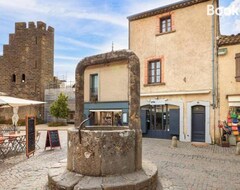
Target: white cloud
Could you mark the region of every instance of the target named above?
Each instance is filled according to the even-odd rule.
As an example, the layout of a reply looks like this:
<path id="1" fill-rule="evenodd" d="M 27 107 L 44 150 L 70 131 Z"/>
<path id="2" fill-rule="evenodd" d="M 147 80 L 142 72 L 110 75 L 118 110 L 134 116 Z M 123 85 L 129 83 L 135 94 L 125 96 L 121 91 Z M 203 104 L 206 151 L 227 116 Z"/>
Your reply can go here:
<path id="1" fill-rule="evenodd" d="M 55 1 L 53 2 L 55 3 L 47 3 L 46 1 L 39 3 L 39 0 L 15 0 L 7 1 L 1 0 L 0 5 L 1 11 L 8 12 L 9 9 L 12 13 L 14 9 L 15 15 L 11 16 L 14 16 L 17 18 L 23 18 L 24 16 L 30 18 L 28 17 L 33 17 L 41 15 L 41 17 L 45 16 L 46 17 L 53 17 L 57 18 L 68 19 L 68 21 L 70 21 L 69 19 L 81 19 L 94 20 L 109 23 L 115 25 L 119 25 L 119 26 L 127 28 L 127 20 L 120 15 L 119 16 L 116 12 L 115 14 L 111 12 L 109 13 L 101 13 L 96 11 L 98 10 L 82 10 L 77 9 L 70 4 L 66 2 L 61 1 L 60 3 Z M 31 14 L 26 14 L 26 12 L 30 13 Z"/>
<path id="2" fill-rule="evenodd" d="M 53 57 L 56 59 L 65 60 L 78 61 L 81 59 L 83 59 L 78 57 L 66 56 L 57 55 Z"/>
<path id="3" fill-rule="evenodd" d="M 94 45 L 89 43 L 83 42 L 79 40 L 73 38 L 62 36 L 58 36 L 58 40 L 67 44 L 71 44 L 75 46 L 83 47 L 92 49 L 96 50 L 100 50 L 99 46 L 98 45 Z"/>
<path id="4" fill-rule="evenodd" d="M 222 15 L 220 18 L 221 29 L 221 33 L 224 35 L 226 35 L 235 34 L 240 32 L 240 15 L 233 15 L 232 16 L 226 15 Z M 239 14 L 240 14 L 240 0 L 234 0 L 228 5 L 230 6 L 224 7 L 230 9 L 233 7 L 238 8 L 239 10 Z"/>
<path id="5" fill-rule="evenodd" d="M 135 0 L 131 0 L 128 7 L 128 13 L 131 14 L 135 14 L 146 11 L 157 8 L 163 6 L 171 4 L 182 0 L 157 0 L 159 1 L 153 0 L 143 1 Z M 130 16 L 129 14 L 128 16 Z"/>
<path id="6" fill-rule="evenodd" d="M 235 21 L 235 26 L 234 24 L 235 28 L 234 26 L 235 29 L 235 32 L 238 33 L 240 33 L 240 19 Z"/>

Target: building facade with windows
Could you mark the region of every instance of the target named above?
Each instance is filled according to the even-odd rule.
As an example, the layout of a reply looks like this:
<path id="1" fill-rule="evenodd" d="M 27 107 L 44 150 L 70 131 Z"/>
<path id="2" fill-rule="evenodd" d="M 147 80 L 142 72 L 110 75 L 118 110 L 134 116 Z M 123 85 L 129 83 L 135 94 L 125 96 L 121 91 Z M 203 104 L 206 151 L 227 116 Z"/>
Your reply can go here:
<path id="1" fill-rule="evenodd" d="M 218 42 L 218 56 L 219 74 L 218 79 L 219 77 L 219 119 L 221 122 L 225 120 L 227 120 L 227 116 L 229 112 L 234 112 L 239 115 L 240 115 L 240 34 L 236 35 L 226 36 L 220 36 Z M 238 136 L 240 142 L 240 136 L 239 134 L 235 136 Z"/>
<path id="2" fill-rule="evenodd" d="M 109 126 L 122 125 L 128 125 L 128 112 L 129 108 L 128 93 L 128 64 L 127 60 L 121 60 L 119 61 L 108 62 L 105 64 L 95 65 L 87 67 L 84 73 L 84 115 L 85 119 L 90 113 L 93 113 L 93 117 L 88 124 L 93 125 Z"/>
<path id="3" fill-rule="evenodd" d="M 223 115 L 222 110 L 228 109 L 228 105 L 223 86 L 227 84 L 224 79 L 220 77 L 227 66 L 222 66 L 221 63 L 231 61 L 231 65 L 228 74 L 233 78 L 229 79 L 229 86 L 235 75 L 235 57 L 237 57 L 239 51 L 238 46 L 229 46 L 229 51 L 225 58 L 217 56 L 218 46 L 224 46 L 218 43 L 220 41 L 219 20 L 216 15 L 210 16 L 207 15 L 207 5 L 211 5 L 218 6 L 218 1 L 202 0 L 190 0 L 183 1 L 137 14 L 128 17 L 129 23 L 129 48 L 136 53 L 140 60 L 141 68 L 141 112 L 142 130 L 145 136 L 161 138 L 170 138 L 177 135 L 181 141 L 196 141 L 210 143 L 214 143 L 219 141 L 220 136 L 218 128 L 218 122 L 223 119 Z M 238 94 L 237 86 L 240 85 L 235 83 L 231 92 Z M 234 35 L 233 39 L 239 38 Z"/>
<path id="4" fill-rule="evenodd" d="M 36 24 L 33 22 L 26 23 L 22 22 L 15 23 L 15 32 L 9 35 L 9 42 L 10 43 L 3 45 L 3 54 L 0 58 L 0 91 L 12 96 L 20 98 L 32 99 L 33 100 L 44 101 L 44 91 L 48 83 L 53 80 L 54 52 L 54 29 L 50 26 L 47 27 L 44 22 L 38 21 Z M 27 112 L 35 115 L 43 120 L 43 105 L 39 106 L 31 107 L 21 107 L 19 110 L 19 114 L 20 118 L 25 118 Z M 12 117 L 12 109 L 0 109 L 0 115 L 7 119 Z"/>

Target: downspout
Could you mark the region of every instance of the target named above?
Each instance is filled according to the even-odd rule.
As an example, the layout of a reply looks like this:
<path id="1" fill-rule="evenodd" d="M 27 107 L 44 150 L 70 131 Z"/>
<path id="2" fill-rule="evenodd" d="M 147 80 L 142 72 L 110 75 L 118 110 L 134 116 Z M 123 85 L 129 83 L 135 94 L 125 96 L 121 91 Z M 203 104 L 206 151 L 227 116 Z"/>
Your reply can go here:
<path id="1" fill-rule="evenodd" d="M 212 105 L 214 110 L 216 105 L 215 100 L 215 65 L 214 67 L 215 59 L 215 14 L 213 14 L 212 17 Z M 215 11 L 215 3 L 214 5 L 215 0 L 212 0 L 212 4 L 214 8 Z"/>
<path id="2" fill-rule="evenodd" d="M 216 106 L 216 102 L 215 98 L 216 94 L 215 87 L 215 26 L 216 28 L 215 23 L 215 12 L 212 16 L 212 105 L 214 114 L 213 125 L 213 134 L 212 143 L 215 144 L 215 129 L 216 121 L 215 123 L 216 117 L 216 109 L 215 111 Z M 215 11 L 215 0 L 212 0 L 212 4 L 214 8 Z"/>

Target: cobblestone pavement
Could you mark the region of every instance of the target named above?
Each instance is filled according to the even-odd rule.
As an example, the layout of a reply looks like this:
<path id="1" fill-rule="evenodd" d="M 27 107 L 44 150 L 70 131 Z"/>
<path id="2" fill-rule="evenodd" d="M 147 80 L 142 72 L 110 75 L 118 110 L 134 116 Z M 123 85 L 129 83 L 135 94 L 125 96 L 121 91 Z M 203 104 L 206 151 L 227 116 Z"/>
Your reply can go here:
<path id="1" fill-rule="evenodd" d="M 171 141 L 166 140 L 143 138 L 143 159 L 149 159 L 157 165 L 159 170 L 158 173 L 162 186 L 157 189 L 169 190 L 173 189 L 204 190 L 235 190 L 240 189 L 240 156 L 235 156 L 235 147 L 227 148 L 223 148 L 218 146 L 212 145 L 205 147 L 195 147 L 188 143 L 178 142 L 178 148 L 170 148 Z M 6 159 L 2 162 L 0 162 L 0 190 L 16 189 L 29 190 L 46 189 L 47 177 L 48 168 L 49 168 L 54 164 L 61 160 L 66 159 L 67 147 L 66 149 L 67 131 L 59 131 L 62 149 L 58 148 L 44 151 L 44 147 L 46 138 L 46 131 L 41 131 L 40 145 L 41 149 L 36 151 L 35 155 L 29 159 L 23 154 Z"/>

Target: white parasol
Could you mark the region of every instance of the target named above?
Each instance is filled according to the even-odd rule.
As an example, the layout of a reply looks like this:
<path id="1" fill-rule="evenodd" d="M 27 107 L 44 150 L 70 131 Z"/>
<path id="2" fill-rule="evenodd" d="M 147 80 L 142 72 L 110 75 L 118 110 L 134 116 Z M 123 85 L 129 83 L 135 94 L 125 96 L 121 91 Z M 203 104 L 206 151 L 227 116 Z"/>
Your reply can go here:
<path id="1" fill-rule="evenodd" d="M 47 103 L 45 102 L 37 101 L 24 99 L 18 98 L 7 96 L 0 96 L 0 108 L 13 107 L 13 113 L 14 113 L 12 117 L 12 121 L 14 126 L 17 126 L 18 118 L 19 120 L 18 112 L 18 108 L 21 106 L 35 105 Z"/>

